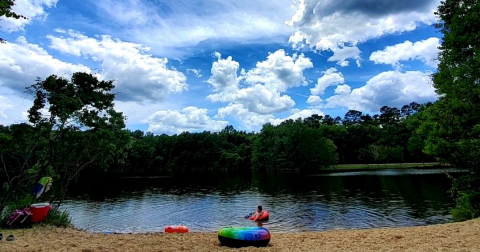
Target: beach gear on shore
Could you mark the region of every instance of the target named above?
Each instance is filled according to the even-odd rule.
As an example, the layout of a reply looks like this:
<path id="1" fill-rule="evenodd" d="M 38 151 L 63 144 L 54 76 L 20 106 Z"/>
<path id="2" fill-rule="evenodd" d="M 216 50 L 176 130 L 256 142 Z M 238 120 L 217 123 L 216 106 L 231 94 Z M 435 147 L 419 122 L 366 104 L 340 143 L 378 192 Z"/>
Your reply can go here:
<path id="1" fill-rule="evenodd" d="M 32 216 L 30 209 L 26 208 L 22 209 L 18 209 L 13 212 L 12 213 L 8 219 L 6 223 L 6 225 L 11 227 L 12 226 L 15 224 L 17 226 L 21 226 L 24 224 L 29 224 L 30 222 L 31 221 L 27 219 L 31 216 Z"/>
<path id="2" fill-rule="evenodd" d="M 167 226 L 165 229 L 165 233 L 187 233 L 189 232 L 189 228 L 185 226 Z"/>
<path id="3" fill-rule="evenodd" d="M 269 216 L 269 213 L 267 211 L 263 210 L 263 212 L 261 216 L 257 219 L 257 221 L 266 220 L 268 220 Z M 253 215 L 249 217 L 250 220 L 254 220 L 256 218 Z"/>
<path id="4" fill-rule="evenodd" d="M 42 177 L 37 184 L 33 188 L 31 193 L 36 196 L 37 200 L 41 195 L 42 193 L 47 192 L 49 191 L 52 185 L 53 181 L 54 180 L 50 177 Z"/>
<path id="5" fill-rule="evenodd" d="M 271 237 L 270 233 L 267 228 L 259 227 L 239 227 L 235 228 L 231 227 L 225 227 L 220 229 L 218 233 L 218 238 L 221 244 L 227 246 L 235 247 L 254 246 L 266 246 L 269 242 Z"/>
<path id="6" fill-rule="evenodd" d="M 30 210 L 32 214 L 32 215 L 31 219 L 32 223 L 40 222 L 45 220 L 47 216 L 49 211 L 51 208 L 49 203 L 36 203 L 38 204 L 33 204 L 30 206 Z"/>

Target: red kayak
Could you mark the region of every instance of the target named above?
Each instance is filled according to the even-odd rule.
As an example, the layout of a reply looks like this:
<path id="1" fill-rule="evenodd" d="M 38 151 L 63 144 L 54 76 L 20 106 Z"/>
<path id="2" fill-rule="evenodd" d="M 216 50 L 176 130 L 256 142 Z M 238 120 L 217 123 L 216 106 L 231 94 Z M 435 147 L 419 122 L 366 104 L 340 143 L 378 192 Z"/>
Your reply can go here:
<path id="1" fill-rule="evenodd" d="M 264 210 L 262 214 L 257 220 L 265 220 L 269 218 L 269 214 L 268 212 Z M 248 218 L 251 220 L 254 220 L 255 218 L 255 216 L 253 216 Z"/>

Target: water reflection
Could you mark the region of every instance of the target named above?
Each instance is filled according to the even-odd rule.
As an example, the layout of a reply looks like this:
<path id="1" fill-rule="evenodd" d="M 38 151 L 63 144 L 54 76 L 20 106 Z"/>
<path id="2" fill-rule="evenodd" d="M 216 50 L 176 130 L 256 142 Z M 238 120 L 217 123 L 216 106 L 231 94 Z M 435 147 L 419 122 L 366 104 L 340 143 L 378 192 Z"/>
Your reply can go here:
<path id="1" fill-rule="evenodd" d="M 360 228 L 410 226 L 449 222 L 452 218 L 449 212 L 454 203 L 447 192 L 452 182 L 440 170 L 436 173 L 413 170 L 409 174 L 403 170 L 394 175 L 394 171 L 388 171 L 388 175 L 373 173 L 340 176 L 336 174 L 307 177 L 293 174 L 216 174 L 188 176 L 183 175 L 172 178 L 138 179 L 123 179 L 107 182 L 97 182 L 81 183 L 81 187 L 73 188 L 64 207 L 70 210 L 75 226 L 95 232 L 100 232 L 106 230 L 120 232 L 149 232 L 162 231 L 166 225 L 188 225 L 191 231 L 216 231 L 223 226 L 264 226 L 275 232 L 305 231 Z M 254 222 L 243 217 L 259 204 L 271 214 L 268 222 Z"/>

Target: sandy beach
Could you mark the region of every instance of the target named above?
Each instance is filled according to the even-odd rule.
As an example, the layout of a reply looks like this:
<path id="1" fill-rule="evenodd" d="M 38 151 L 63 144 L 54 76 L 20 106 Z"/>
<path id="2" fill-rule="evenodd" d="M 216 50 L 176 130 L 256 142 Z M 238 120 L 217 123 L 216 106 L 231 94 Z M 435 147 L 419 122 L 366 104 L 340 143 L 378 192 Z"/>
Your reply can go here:
<path id="1" fill-rule="evenodd" d="M 239 249 L 233 249 L 221 246 L 215 233 L 166 234 L 162 233 L 146 234 L 94 234 L 67 228 L 40 227 L 23 230 L 2 230 L 4 238 L 0 243 L 0 251 L 79 251 L 83 252 L 104 251 L 139 251 L 143 252 L 154 251 L 226 251 L 230 250 L 251 251 L 480 251 L 480 218 L 464 222 L 417 227 L 381 229 L 348 230 L 319 232 L 310 232 L 279 234 L 273 233 L 270 244 L 263 248 L 248 247 Z M 16 240 L 8 243 L 4 237 L 11 234 L 15 236 Z"/>

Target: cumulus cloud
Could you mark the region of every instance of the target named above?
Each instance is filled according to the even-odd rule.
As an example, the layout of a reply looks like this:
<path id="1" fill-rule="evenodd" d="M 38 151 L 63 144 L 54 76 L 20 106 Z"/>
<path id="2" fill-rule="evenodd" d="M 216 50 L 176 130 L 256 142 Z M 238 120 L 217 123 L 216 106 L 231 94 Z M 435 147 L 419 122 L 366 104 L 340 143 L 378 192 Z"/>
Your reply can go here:
<path id="1" fill-rule="evenodd" d="M 322 102 L 322 100 L 319 96 L 313 95 L 312 95 L 307 99 L 307 103 L 311 104 L 312 105 L 318 104 Z"/>
<path id="2" fill-rule="evenodd" d="M 15 4 L 12 8 L 13 11 L 18 14 L 26 17 L 29 19 L 22 19 L 7 18 L 3 17 L 1 18 L 0 29 L 8 32 L 12 32 L 24 29 L 25 25 L 29 24 L 37 19 L 45 19 L 48 15 L 45 10 L 45 7 L 50 8 L 55 7 L 58 0 L 16 0 Z"/>
<path id="3" fill-rule="evenodd" d="M 249 129 L 251 129 L 262 125 L 266 123 L 271 119 L 276 118 L 271 114 L 259 114 L 252 112 L 245 108 L 243 104 L 235 103 L 231 103 L 225 107 L 220 108 L 214 118 L 225 118 L 231 116 L 241 120 L 244 125 Z"/>
<path id="4" fill-rule="evenodd" d="M 91 72 L 89 68 L 83 65 L 67 63 L 59 60 L 53 57 L 45 50 L 38 45 L 29 43 L 24 36 L 19 36 L 14 44 L 11 42 L 1 45 L 0 56 L 0 84 L 2 85 L 18 91 L 23 92 L 25 87 L 34 84 L 38 76 L 43 79 L 54 73 L 59 76 L 66 74 L 71 74 L 78 71 Z"/>
<path id="5" fill-rule="evenodd" d="M 387 0 L 367 0 L 363 1 L 349 0 L 297 0 L 296 12 L 286 24 L 295 28 L 296 32 L 291 35 L 290 40 L 294 47 L 301 47 L 305 45 L 313 49 L 322 51 L 330 50 L 337 54 L 333 56 L 332 60 L 337 60 L 340 65 L 347 66 L 346 59 L 358 59 L 358 54 L 353 47 L 370 39 L 393 33 L 414 30 L 420 23 L 429 24 L 436 22 L 434 12 L 440 1 L 434 0 L 417 1 L 413 0 L 398 2 Z"/>
<path id="6" fill-rule="evenodd" d="M 313 62 L 302 54 L 299 55 L 295 54 L 292 56 L 287 55 L 283 48 L 268 55 L 266 60 L 261 62 L 257 62 L 256 67 L 245 74 L 245 80 L 248 84 L 253 85 L 260 83 L 265 85 L 269 89 L 281 92 L 285 92 L 288 88 L 309 85 L 303 74 L 303 72 L 307 69 L 313 68 Z"/>
<path id="7" fill-rule="evenodd" d="M 213 101 L 228 101 L 227 97 L 233 93 L 237 92 L 239 82 L 242 78 L 238 76 L 239 63 L 233 60 L 231 56 L 229 56 L 225 59 L 221 59 L 221 54 L 217 52 L 213 54 L 217 57 L 217 61 L 212 64 L 211 73 L 211 77 L 207 81 L 213 87 L 216 94 L 209 96 L 209 99 Z"/>
<path id="8" fill-rule="evenodd" d="M 212 74 L 207 82 L 211 84 L 215 92 L 206 98 L 214 102 L 230 102 L 232 106 L 236 104 L 240 104 L 242 109 L 238 106 L 233 106 L 237 109 L 228 108 L 229 113 L 219 113 L 231 115 L 235 111 L 239 113 L 245 109 L 249 112 L 265 115 L 287 111 L 296 104 L 291 97 L 287 95 L 282 95 L 281 93 L 292 87 L 304 86 L 308 83 L 302 71 L 313 67 L 311 60 L 302 54 L 300 55 L 295 54 L 291 56 L 287 55 L 284 50 L 281 49 L 273 53 L 270 53 L 265 61 L 257 62 L 256 66 L 247 72 L 243 69 L 238 73 L 240 68 L 239 63 L 233 60 L 231 56 L 226 59 L 222 59 L 220 53 L 214 53 L 218 60 L 212 64 L 211 72 Z M 241 82 L 248 87 L 240 87 Z"/>
<path id="9" fill-rule="evenodd" d="M 243 122 L 244 126 L 249 129 L 257 129 L 266 123 L 270 123 L 274 125 L 277 125 L 286 120 L 290 119 L 295 120 L 299 118 L 305 118 L 309 117 L 314 114 L 323 115 L 323 112 L 318 109 L 303 109 L 305 110 L 295 109 L 296 108 L 290 110 L 290 115 L 286 117 L 276 117 L 271 114 L 263 115 L 251 112 L 247 109 L 241 104 L 234 104 L 232 103 L 227 106 L 219 109 L 216 118 L 223 118 L 229 116 L 234 116 L 239 119 Z"/>
<path id="10" fill-rule="evenodd" d="M 123 1 L 103 0 L 91 2 L 97 7 L 98 13 L 97 18 L 107 32 L 121 38 L 128 38 L 137 43 L 150 46 L 154 52 L 167 57 L 183 55 L 188 51 L 184 48 L 197 46 L 200 42 L 226 40 L 247 43 L 251 42 L 260 43 L 267 43 L 282 41 L 292 33 L 293 29 L 284 25 L 284 21 L 290 18 L 294 13 L 293 8 L 287 8 L 292 4 L 291 0 L 261 1 L 254 0 L 234 1 L 212 0 L 198 0 L 194 2 L 190 0 L 167 0 L 147 1 L 129 0 Z"/>
<path id="11" fill-rule="evenodd" d="M 218 60 L 213 63 L 211 71 L 212 75 L 208 81 L 214 89 L 214 93 L 207 96 L 208 99 L 214 102 L 230 102 L 227 106 L 219 109 L 216 118 L 232 117 L 240 119 L 249 128 L 262 125 L 267 122 L 276 119 L 273 114 L 289 111 L 296 104 L 291 97 L 282 93 L 286 92 L 289 88 L 309 85 L 304 75 L 304 71 L 313 67 L 311 60 L 303 55 L 294 54 L 290 57 L 282 48 L 268 55 L 265 61 L 258 62 L 250 71 L 241 70 L 238 62 L 234 61 L 230 56 L 226 59 L 222 59 L 220 53 L 214 53 Z"/>
<path id="12" fill-rule="evenodd" d="M 318 79 L 316 84 L 315 87 L 310 89 L 312 95 L 320 95 L 324 94 L 326 89 L 330 86 L 332 86 L 342 84 L 345 82 L 344 78 L 341 72 L 340 72 L 335 68 L 329 68 L 329 69 L 321 73 L 324 75 Z"/>
<path id="13" fill-rule="evenodd" d="M 324 114 L 323 112 L 318 109 L 306 109 L 302 110 L 298 109 L 293 109 L 290 111 L 291 113 L 292 114 L 285 118 L 279 118 L 271 119 L 268 121 L 274 125 L 277 125 L 286 120 L 292 119 L 290 120 L 295 120 L 299 118 L 304 119 L 309 117 L 315 114 L 323 116 Z"/>
<path id="14" fill-rule="evenodd" d="M 24 97 L 20 97 L 15 95 L 12 95 L 14 91 L 6 87 L 0 86 L 0 124 L 7 125 L 17 123 L 28 122 L 27 111 L 32 105 L 32 101 Z"/>
<path id="15" fill-rule="evenodd" d="M 350 86 L 345 84 L 343 85 L 341 85 L 337 86 L 337 87 L 334 91 L 335 94 L 343 95 L 347 95 L 350 94 L 351 90 Z"/>
<path id="16" fill-rule="evenodd" d="M 330 62 L 337 62 L 337 64 L 343 67 L 345 67 L 349 65 L 349 63 L 348 59 L 352 59 L 356 60 L 356 63 L 359 68 L 361 65 L 361 58 L 360 56 L 361 52 L 358 47 L 354 46 L 352 47 L 344 47 L 340 48 L 332 49 L 334 53 L 328 60 Z"/>
<path id="17" fill-rule="evenodd" d="M 219 131 L 225 127 L 228 123 L 227 121 L 215 120 L 207 115 L 208 110 L 204 108 L 199 108 L 192 106 L 183 108 L 182 110 L 161 110 L 154 113 L 144 121 L 149 123 L 148 131 L 158 134 L 178 134 L 187 131 L 191 132 L 198 131 Z"/>
<path id="18" fill-rule="evenodd" d="M 430 82 L 430 78 L 425 73 L 417 71 L 408 71 L 404 73 L 397 71 L 388 71 L 379 74 L 367 81 L 366 85 L 359 88 L 353 89 L 350 93 L 350 87 L 346 85 L 339 86 L 335 91 L 336 95 L 330 97 L 326 99 L 326 107 L 345 107 L 356 110 L 368 112 L 377 112 L 383 105 L 393 106 L 398 108 L 406 104 L 413 102 L 424 103 L 430 101 L 435 101 L 438 97 Z"/>
<path id="19" fill-rule="evenodd" d="M 77 56 L 88 57 L 97 62 L 101 62 L 102 69 L 100 74 L 103 79 L 116 80 L 116 90 L 120 92 L 117 99 L 127 101 L 139 101 L 143 100 L 162 101 L 170 94 L 175 93 L 180 93 L 187 89 L 186 76 L 181 72 L 167 66 L 169 60 L 165 58 L 158 58 L 148 54 L 149 48 L 138 44 L 126 42 L 104 35 L 97 39 L 69 30 L 71 31 L 59 31 L 58 36 L 48 35 L 47 37 L 51 42 L 50 47 L 61 52 Z"/>
<path id="20" fill-rule="evenodd" d="M 373 52 L 370 57 L 371 62 L 372 60 L 376 64 L 389 64 L 395 67 L 399 66 L 399 61 L 419 60 L 425 63 L 425 65 L 435 68 L 437 67 L 437 62 L 435 62 L 438 56 L 439 50 L 440 42 L 439 38 L 433 37 L 426 40 L 416 41 L 418 42 L 413 43 L 407 40 L 408 41 L 391 46 L 387 46 L 384 50 L 378 51 Z"/>

